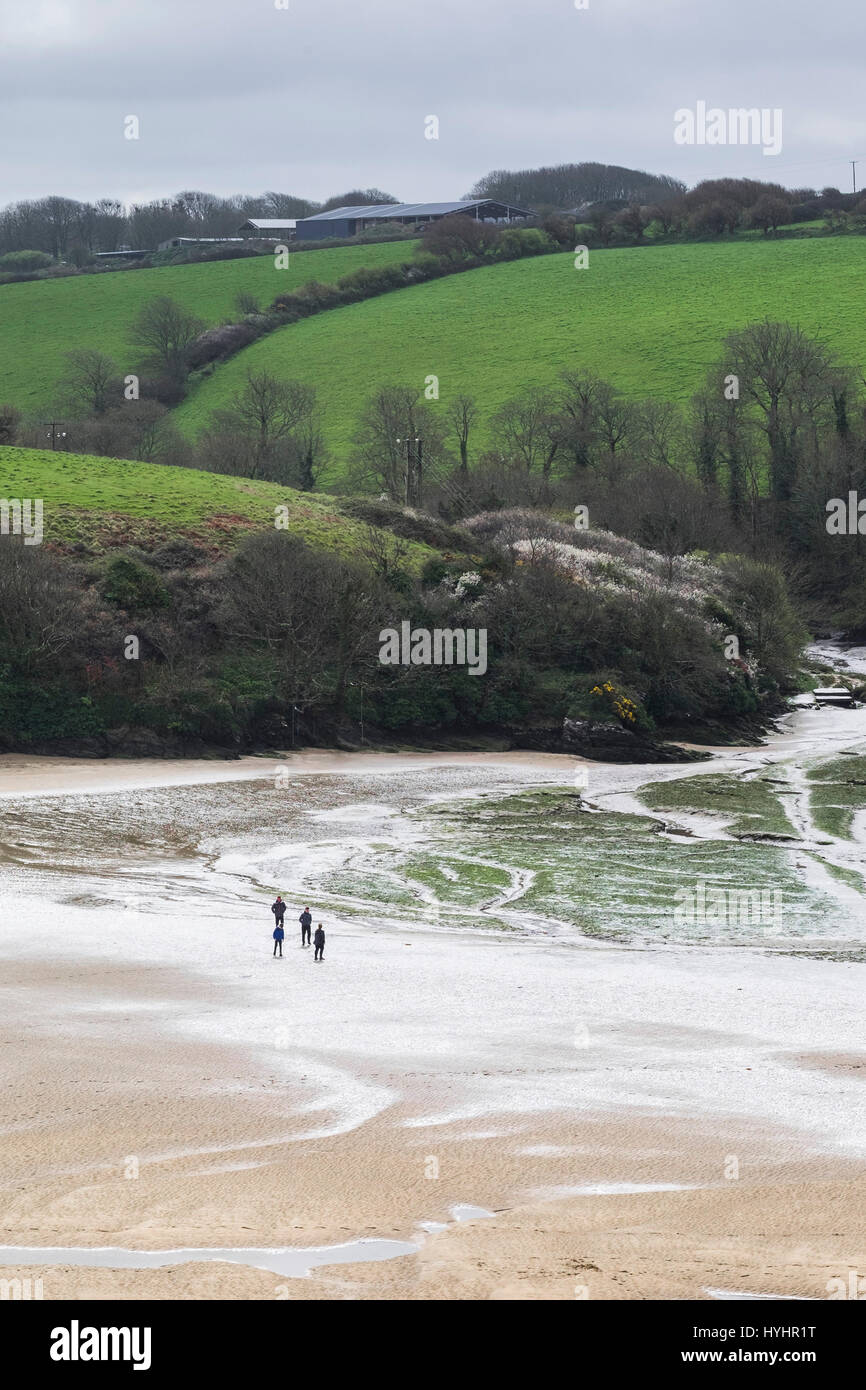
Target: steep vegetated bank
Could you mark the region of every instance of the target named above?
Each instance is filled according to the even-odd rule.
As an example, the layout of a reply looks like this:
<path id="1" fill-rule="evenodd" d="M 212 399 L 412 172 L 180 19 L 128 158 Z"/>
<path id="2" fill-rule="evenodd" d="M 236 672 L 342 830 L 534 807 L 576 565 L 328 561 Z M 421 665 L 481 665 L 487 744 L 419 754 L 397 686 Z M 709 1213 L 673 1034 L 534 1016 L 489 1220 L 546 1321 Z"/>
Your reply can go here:
<path id="1" fill-rule="evenodd" d="M 0 720 L 5 747 L 91 754 L 261 750 L 300 741 L 349 744 L 370 743 L 486 739 L 532 746 L 538 730 L 582 727 L 635 741 L 663 738 L 668 724 L 768 714 L 794 679 L 802 635 L 776 571 L 754 562 L 676 561 L 599 532 L 576 533 L 536 512 L 470 518 L 458 527 L 389 503 L 315 498 L 261 485 L 247 497 L 247 513 L 260 506 L 259 530 L 234 527 L 221 556 L 205 543 L 208 517 L 201 517 L 198 544 L 176 518 L 171 539 L 142 532 L 137 544 L 110 545 L 117 535 L 31 547 L 13 535 L 0 540 Z M 466 630 L 486 633 L 485 669 L 464 664 L 382 664 L 382 633 L 406 625 L 412 634 Z M 229 481 L 153 467 L 149 475 L 218 485 Z M 730 659 L 732 633 L 748 658 Z M 156 519 L 162 501 L 157 485 L 151 497 Z M 292 520 L 273 510 L 276 493 Z M 51 498 L 50 479 L 42 473 L 43 492 Z"/>

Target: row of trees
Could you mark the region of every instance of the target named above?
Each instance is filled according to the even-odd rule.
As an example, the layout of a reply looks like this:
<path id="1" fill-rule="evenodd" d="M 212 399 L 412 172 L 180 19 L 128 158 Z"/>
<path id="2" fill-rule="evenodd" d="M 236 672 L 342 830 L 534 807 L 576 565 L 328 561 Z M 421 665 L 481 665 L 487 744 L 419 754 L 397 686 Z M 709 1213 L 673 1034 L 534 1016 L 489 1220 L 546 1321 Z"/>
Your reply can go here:
<path id="1" fill-rule="evenodd" d="M 602 246 L 608 246 L 618 241 L 642 242 L 649 228 L 655 227 L 663 235 L 690 238 L 721 237 L 745 229 L 757 229 L 767 234 L 776 232 L 780 226 L 824 219 L 828 231 L 842 230 L 847 224 L 857 231 L 866 226 L 866 201 L 858 194 L 844 195 L 837 188 L 827 187 L 819 192 L 811 188 L 787 189 L 778 184 L 748 179 L 725 178 L 703 181 L 687 192 L 683 188 L 651 199 L 605 200 L 585 209 L 582 215 Z"/>
<path id="2" fill-rule="evenodd" d="M 19 201 L 0 210 L 0 254 L 23 250 L 39 250 L 59 260 L 80 258 L 98 251 L 112 251 L 124 246 L 153 251 L 160 242 L 179 236 L 202 237 L 236 237 L 239 225 L 248 218 L 301 218 L 345 204 L 365 205 L 397 202 L 393 196 L 376 188 L 349 191 L 319 203 L 294 195 L 274 191 L 256 195 L 223 197 L 197 190 L 182 191 L 173 197 L 125 206 L 113 197 L 83 202 L 55 195 L 36 200 Z"/>
<path id="3" fill-rule="evenodd" d="M 631 401 L 591 371 L 567 370 L 553 388 L 527 387 L 492 412 L 484 412 L 476 399 L 464 393 L 438 405 L 425 401 L 415 389 L 397 385 L 379 388 L 364 412 L 355 435 L 353 482 L 358 489 L 380 489 L 394 499 L 418 501 L 452 519 L 506 506 L 588 506 L 591 521 L 675 558 L 697 549 L 767 555 L 786 565 L 816 613 L 866 631 L 866 538 L 857 531 L 840 536 L 827 530 L 828 501 L 855 493 L 866 497 L 866 399 L 861 376 L 795 325 L 767 321 L 730 335 L 704 385 L 686 405 L 655 399 Z"/>
<path id="4" fill-rule="evenodd" d="M 861 205 L 861 199 L 833 188 L 788 190 L 777 184 L 741 179 L 707 180 L 689 190 L 676 178 L 590 162 L 521 171 L 493 171 L 475 184 L 467 197 L 496 199 L 532 210 L 542 218 L 554 212 L 577 211 L 595 226 L 604 245 L 621 232 L 638 240 L 655 220 L 666 234 L 721 235 L 747 225 L 772 230 L 785 221 L 804 221 L 824 217 L 837 220 Z M 397 203 L 397 198 L 379 188 L 348 190 L 320 203 L 281 191 L 223 197 L 199 190 L 185 190 L 169 198 L 125 206 L 113 197 L 84 202 L 56 195 L 13 203 L 0 211 L 0 255 L 23 250 L 40 251 L 58 260 L 82 260 L 97 251 L 111 251 L 123 246 L 151 250 L 172 237 L 232 237 L 247 218 L 302 218 L 337 206 Z"/>
<path id="5" fill-rule="evenodd" d="M 657 175 L 620 166 L 588 162 L 582 162 L 515 171 L 495 170 L 482 177 L 469 191 L 468 198 L 489 198 L 533 210 L 543 216 L 551 211 L 572 210 L 611 200 L 645 203 L 685 193 L 686 184 L 667 175 Z"/>

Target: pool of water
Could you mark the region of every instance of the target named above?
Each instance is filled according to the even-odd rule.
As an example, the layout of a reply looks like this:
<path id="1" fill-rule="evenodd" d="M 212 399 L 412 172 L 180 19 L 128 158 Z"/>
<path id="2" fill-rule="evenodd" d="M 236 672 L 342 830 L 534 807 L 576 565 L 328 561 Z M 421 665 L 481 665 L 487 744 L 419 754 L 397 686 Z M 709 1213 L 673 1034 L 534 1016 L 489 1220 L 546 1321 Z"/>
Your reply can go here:
<path id="1" fill-rule="evenodd" d="M 150 1269 L 193 1262 L 227 1262 L 266 1270 L 285 1276 L 302 1277 L 318 1266 L 385 1260 L 418 1253 L 419 1246 L 411 1242 L 372 1238 L 362 1239 L 335 1246 L 307 1248 L 185 1248 L 151 1251 L 111 1247 L 80 1248 L 16 1247 L 0 1247 L 0 1266 L 66 1266 L 121 1269 Z"/>

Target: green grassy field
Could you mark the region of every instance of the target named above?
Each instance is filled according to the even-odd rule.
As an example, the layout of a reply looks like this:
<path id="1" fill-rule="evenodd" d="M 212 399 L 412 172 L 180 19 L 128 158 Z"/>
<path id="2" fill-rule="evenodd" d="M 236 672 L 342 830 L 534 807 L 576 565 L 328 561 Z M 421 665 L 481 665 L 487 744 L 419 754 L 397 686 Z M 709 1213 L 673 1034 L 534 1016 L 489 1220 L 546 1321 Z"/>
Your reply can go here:
<path id="1" fill-rule="evenodd" d="M 368 534 L 367 526 L 341 512 L 339 499 L 325 495 L 300 493 L 275 484 L 153 464 L 133 463 L 87 455 L 0 446 L 0 497 L 43 499 L 45 540 L 63 548 L 79 542 L 96 551 L 120 544 L 135 544 L 149 549 L 174 536 L 184 536 L 214 551 L 230 550 L 246 532 L 275 525 L 275 507 L 288 507 L 287 529 L 302 536 L 312 545 L 355 556 Z M 418 542 L 407 542 L 407 568 L 418 567 L 436 551 Z"/>
<path id="2" fill-rule="evenodd" d="M 64 371 L 64 354 L 75 348 L 96 348 L 114 358 L 124 374 L 137 365 L 129 341 L 129 327 L 142 305 L 156 296 L 169 295 L 210 325 L 238 317 L 234 302 L 240 290 L 255 295 L 264 308 L 279 294 L 314 279 L 328 284 L 360 266 L 378 266 L 410 259 L 415 243 L 395 242 L 293 253 L 285 270 L 276 270 L 271 256 L 203 264 L 126 271 L 0 286 L 0 402 L 11 402 L 26 413 L 50 407 L 56 398 L 56 384 Z"/>
<path id="3" fill-rule="evenodd" d="M 329 312 L 277 331 L 219 367 L 177 411 L 178 423 L 192 435 L 241 388 L 248 369 L 268 370 L 316 384 L 326 412 L 326 432 L 336 460 L 331 480 L 342 476 L 359 413 L 377 384 L 406 382 L 423 391 L 427 375 L 439 376 L 441 407 L 457 393 L 470 391 L 489 412 L 525 385 L 552 383 L 564 368 L 590 368 L 631 396 L 688 400 L 719 353 L 724 334 L 764 316 L 797 321 L 807 332 L 824 334 L 841 356 L 858 365 L 866 361 L 866 323 L 862 315 L 860 289 L 866 265 L 866 238 L 762 240 L 590 252 L 589 269 L 576 271 L 571 253 L 483 268 Z"/>

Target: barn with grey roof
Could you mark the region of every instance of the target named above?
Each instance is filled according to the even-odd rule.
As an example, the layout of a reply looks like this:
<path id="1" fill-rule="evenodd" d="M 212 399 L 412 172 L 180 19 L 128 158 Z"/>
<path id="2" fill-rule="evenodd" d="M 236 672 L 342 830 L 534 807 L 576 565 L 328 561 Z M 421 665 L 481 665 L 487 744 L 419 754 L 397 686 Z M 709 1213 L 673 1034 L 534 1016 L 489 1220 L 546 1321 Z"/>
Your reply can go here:
<path id="1" fill-rule="evenodd" d="M 502 223 L 524 220 L 535 215 L 530 211 L 487 199 L 478 200 L 411 204 L 390 204 L 339 207 L 304 219 L 298 219 L 296 225 L 296 239 L 300 241 L 320 240 L 331 238 L 351 238 L 367 228 L 372 228 L 387 222 L 413 227 L 422 227 L 428 223 L 450 215 L 464 215 L 480 221 Z"/>

